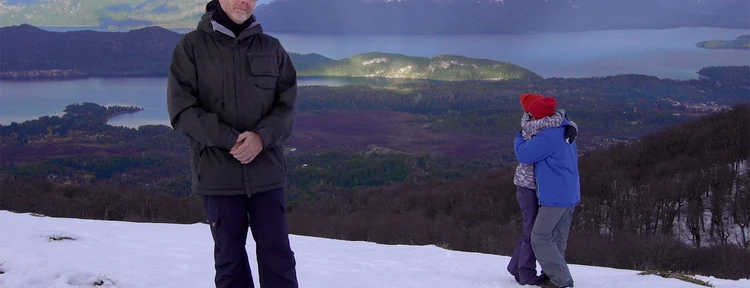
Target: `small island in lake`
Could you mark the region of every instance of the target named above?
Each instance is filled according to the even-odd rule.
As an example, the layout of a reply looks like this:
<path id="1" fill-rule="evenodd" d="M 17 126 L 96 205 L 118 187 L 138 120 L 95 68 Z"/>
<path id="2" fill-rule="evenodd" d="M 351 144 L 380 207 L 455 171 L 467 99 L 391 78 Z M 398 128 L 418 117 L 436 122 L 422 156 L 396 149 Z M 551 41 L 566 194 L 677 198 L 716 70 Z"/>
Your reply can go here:
<path id="1" fill-rule="evenodd" d="M 135 106 L 120 106 L 116 105 L 108 106 L 103 106 L 93 103 L 86 102 L 79 104 L 72 104 L 67 106 L 63 111 L 67 114 L 63 117 L 89 119 L 105 123 L 112 118 L 119 115 L 138 112 L 144 110 L 143 108 Z"/>
<path id="2" fill-rule="evenodd" d="M 734 40 L 715 40 L 703 41 L 696 44 L 697 47 L 709 49 L 741 49 L 750 50 L 750 35 L 743 35 L 738 37 Z"/>

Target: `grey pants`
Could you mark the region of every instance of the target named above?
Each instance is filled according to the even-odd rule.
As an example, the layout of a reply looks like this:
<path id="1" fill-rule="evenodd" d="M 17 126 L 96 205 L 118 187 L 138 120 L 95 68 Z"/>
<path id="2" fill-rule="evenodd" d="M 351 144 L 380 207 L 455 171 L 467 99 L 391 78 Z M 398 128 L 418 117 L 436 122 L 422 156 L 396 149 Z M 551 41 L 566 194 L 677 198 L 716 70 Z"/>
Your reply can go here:
<path id="1" fill-rule="evenodd" d="M 531 236 L 531 246 L 542 269 L 546 275 L 550 278 L 551 282 L 559 287 L 563 287 L 572 286 L 574 283 L 567 264 L 565 260 L 565 253 L 574 207 L 556 207 L 540 206 L 538 212 Z"/>

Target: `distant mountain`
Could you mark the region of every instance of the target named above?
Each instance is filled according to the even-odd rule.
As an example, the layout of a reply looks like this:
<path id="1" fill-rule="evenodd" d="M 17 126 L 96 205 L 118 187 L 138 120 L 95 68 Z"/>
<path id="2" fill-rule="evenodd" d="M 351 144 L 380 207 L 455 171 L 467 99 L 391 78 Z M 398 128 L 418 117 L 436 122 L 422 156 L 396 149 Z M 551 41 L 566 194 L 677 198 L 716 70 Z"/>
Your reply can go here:
<path id="1" fill-rule="evenodd" d="M 124 32 L 102 32 L 88 31 L 52 32 L 28 25 L 0 27 L 0 78 L 56 77 L 87 76 L 119 77 L 126 76 L 153 76 L 166 75 L 174 47 L 183 35 L 160 27 L 150 27 Z"/>
<path id="2" fill-rule="evenodd" d="M 337 60 L 332 59 L 316 53 L 304 54 L 296 53 L 292 52 L 288 52 L 295 68 L 299 71 L 313 68 L 317 66 L 326 65 L 331 64 Z"/>
<path id="3" fill-rule="evenodd" d="M 194 28 L 199 17 L 205 10 L 205 5 L 209 0 L 181 0 L 177 1 L 163 0 L 12 0 L 8 1 L 4 0 L 0 2 L 0 26 L 27 24 L 38 26 L 73 26 L 96 27 L 125 28 L 139 28 L 156 25 L 169 28 Z"/>
<path id="4" fill-rule="evenodd" d="M 405 33 L 438 34 L 495 33 L 526 33 L 615 29 L 697 27 L 711 27 L 750 28 L 750 1 L 741 0 L 510 0 L 276 0 L 259 2 L 255 13 L 267 31 L 306 33 Z M 0 27 L 25 23 L 37 26 L 86 26 L 120 28 L 138 28 L 156 25 L 171 28 L 193 28 L 204 11 L 207 0 L 17 0 L 9 1 L 0 1 Z"/>
<path id="5" fill-rule="evenodd" d="M 409 78 L 453 81 L 460 80 L 495 80 L 526 79 L 535 80 L 542 79 L 542 77 L 524 68 L 510 63 L 483 59 L 475 59 L 461 56 L 449 55 L 436 56 L 431 58 L 406 56 L 398 54 L 371 52 L 373 53 L 359 54 L 324 65 L 301 71 L 299 75 L 349 76 L 362 77 Z"/>
<path id="6" fill-rule="evenodd" d="M 746 50 L 750 49 L 750 35 L 743 35 L 738 37 L 734 40 L 716 40 L 702 41 L 696 44 L 697 47 L 705 48 L 710 49 L 741 49 Z"/>
<path id="7" fill-rule="evenodd" d="M 750 0 L 622 0 L 618 1 L 604 0 L 441 0 L 278 0 L 257 8 L 256 13 L 266 29 L 287 32 L 364 33 L 399 33 L 454 34 L 479 33 L 526 33 L 560 31 L 580 31 L 589 30 L 694 27 L 704 26 L 717 27 L 750 28 Z"/>
<path id="8" fill-rule="evenodd" d="M 0 28 L 0 79 L 15 79 L 61 77 L 166 77 L 174 48 L 183 35 L 160 27 L 148 27 L 125 32 L 104 32 L 86 31 L 51 32 L 27 24 Z M 445 80 L 479 80 L 542 79 L 539 75 L 510 63 L 457 56 L 438 56 L 431 59 L 394 54 L 375 53 L 361 54 L 338 60 L 325 57 L 319 54 L 309 54 L 289 53 L 299 76 L 323 76 L 407 78 Z"/>

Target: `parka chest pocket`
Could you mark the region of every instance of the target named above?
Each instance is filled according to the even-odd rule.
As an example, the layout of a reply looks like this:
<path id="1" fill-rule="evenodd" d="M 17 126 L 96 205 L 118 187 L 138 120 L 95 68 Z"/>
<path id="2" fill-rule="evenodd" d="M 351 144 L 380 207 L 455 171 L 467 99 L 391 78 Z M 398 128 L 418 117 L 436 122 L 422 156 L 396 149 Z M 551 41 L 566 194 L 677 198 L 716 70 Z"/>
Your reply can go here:
<path id="1" fill-rule="evenodd" d="M 249 53 L 247 56 L 252 76 L 252 81 L 254 85 L 261 89 L 266 89 L 275 90 L 277 81 L 279 74 L 279 69 L 276 60 L 275 54 L 265 53 L 260 54 L 254 53 Z"/>

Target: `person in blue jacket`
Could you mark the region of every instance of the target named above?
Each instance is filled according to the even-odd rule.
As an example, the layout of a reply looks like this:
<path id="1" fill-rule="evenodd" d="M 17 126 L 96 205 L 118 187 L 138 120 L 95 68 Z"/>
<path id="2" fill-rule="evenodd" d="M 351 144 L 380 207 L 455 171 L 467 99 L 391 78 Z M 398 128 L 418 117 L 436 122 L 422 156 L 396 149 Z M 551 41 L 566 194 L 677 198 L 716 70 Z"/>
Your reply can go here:
<path id="1" fill-rule="evenodd" d="M 533 164 L 527 164 L 519 163 L 516 169 L 513 182 L 516 187 L 516 196 L 521 212 L 523 227 L 523 232 L 517 243 L 512 256 L 507 266 L 507 270 L 520 285 L 535 285 L 550 281 L 543 270 L 541 275 L 537 275 L 537 260 L 531 246 L 531 235 L 538 211 L 539 205 L 536 190 L 536 179 Z M 564 126 L 565 130 L 564 136 L 567 143 L 571 143 L 575 140 L 577 133 L 577 125 L 567 117 L 567 112 L 563 109 L 556 109 L 553 115 L 539 119 L 535 119 L 530 115 L 528 107 L 531 102 L 545 96 L 532 93 L 523 93 L 519 100 L 524 112 L 521 118 L 521 132 L 525 141 L 534 137 L 540 131 L 561 126 L 563 121 L 567 120 L 569 124 Z"/>
<path id="2" fill-rule="evenodd" d="M 533 164 L 536 178 L 536 192 L 540 207 L 532 230 L 531 241 L 531 246 L 542 269 L 550 281 L 545 283 L 539 283 L 543 287 L 573 287 L 574 282 L 565 259 L 565 251 L 574 209 L 580 202 L 580 187 L 577 146 L 576 142 L 568 143 L 565 139 L 565 126 L 569 124 L 569 120 L 565 118 L 559 127 L 549 128 L 538 132 L 536 136 L 526 141 L 519 130 L 514 141 L 514 149 L 518 162 L 526 164 Z M 557 101 L 552 97 L 544 97 L 533 101 L 529 105 L 529 112 L 536 120 L 552 116 L 555 112 Z"/>

